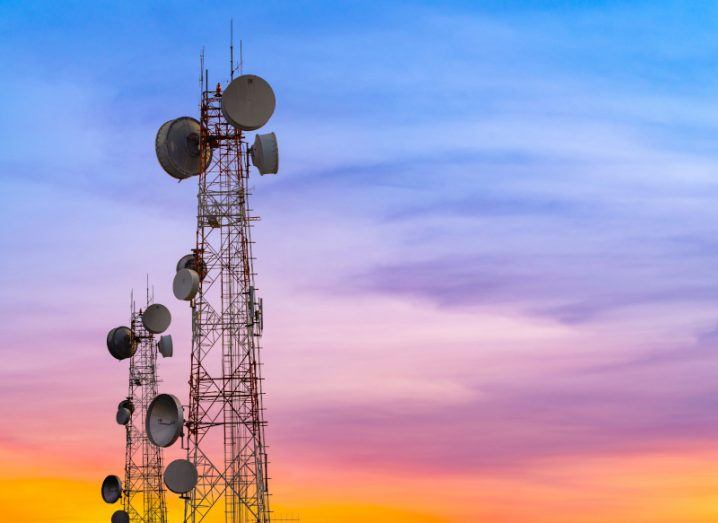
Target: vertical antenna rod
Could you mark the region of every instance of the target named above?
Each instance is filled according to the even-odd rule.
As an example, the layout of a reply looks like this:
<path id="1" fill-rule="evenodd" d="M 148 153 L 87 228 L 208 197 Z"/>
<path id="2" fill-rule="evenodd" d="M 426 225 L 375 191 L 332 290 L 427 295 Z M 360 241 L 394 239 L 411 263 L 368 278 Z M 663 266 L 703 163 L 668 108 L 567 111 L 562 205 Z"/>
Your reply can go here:
<path id="1" fill-rule="evenodd" d="M 233 18 L 230 21 L 230 79 L 233 80 L 234 78 L 234 72 L 235 68 L 234 63 L 234 56 L 233 33 Z"/>

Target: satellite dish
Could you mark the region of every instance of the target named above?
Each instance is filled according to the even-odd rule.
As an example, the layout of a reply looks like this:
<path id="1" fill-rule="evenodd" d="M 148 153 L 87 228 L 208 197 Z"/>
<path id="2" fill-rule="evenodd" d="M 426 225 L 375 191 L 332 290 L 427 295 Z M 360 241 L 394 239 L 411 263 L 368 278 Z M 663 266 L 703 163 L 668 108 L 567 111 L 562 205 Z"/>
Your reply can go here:
<path id="1" fill-rule="evenodd" d="M 135 407 L 132 401 L 128 399 L 125 399 L 118 404 L 118 409 L 126 408 L 131 412 L 129 413 L 134 413 Z"/>
<path id="2" fill-rule="evenodd" d="M 101 491 L 102 499 L 109 504 L 113 504 L 119 500 L 122 494 L 122 487 L 120 478 L 115 475 L 108 475 L 104 480 L 102 484 Z"/>
<path id="3" fill-rule="evenodd" d="M 182 404 L 175 396 L 168 394 L 160 394 L 152 400 L 147 410 L 145 427 L 148 438 L 155 446 L 162 447 L 170 447 L 182 433 L 182 429 L 184 421 Z"/>
<path id="4" fill-rule="evenodd" d="M 133 356 L 136 349 L 136 342 L 130 328 L 125 326 L 121 326 L 110 330 L 107 336 L 107 346 L 111 355 L 118 360 L 122 360 Z"/>
<path id="5" fill-rule="evenodd" d="M 222 95 L 221 106 L 222 112 L 226 120 L 236 128 L 246 131 L 256 130 L 264 125 L 271 117 L 274 111 L 276 103 L 274 92 L 269 84 L 263 79 L 255 75 L 240 75 L 229 84 Z"/>
<path id="6" fill-rule="evenodd" d="M 117 510 L 119 511 L 114 512 L 111 517 L 111 523 L 129 523 L 130 521 L 129 515 L 126 511 L 122 510 Z"/>
<path id="7" fill-rule="evenodd" d="M 177 494 L 184 494 L 190 491 L 196 486 L 198 479 L 198 475 L 196 467 L 190 461 L 183 459 L 177 459 L 169 464 L 166 469 L 164 475 L 164 482 L 169 490 Z"/>
<path id="8" fill-rule="evenodd" d="M 166 336 L 161 336 L 159 341 L 157 345 L 159 353 L 165 358 L 168 357 L 172 357 L 173 353 L 173 344 L 171 335 L 164 335 Z"/>
<path id="9" fill-rule="evenodd" d="M 276 174 L 278 171 L 278 165 L 279 161 L 278 154 L 278 146 L 275 133 L 263 134 L 265 135 L 256 134 L 253 145 L 250 150 L 252 161 L 262 175 L 267 174 Z"/>
<path id="10" fill-rule="evenodd" d="M 142 322 L 145 328 L 150 332 L 154 334 L 159 334 L 165 331 L 169 326 L 171 322 L 171 315 L 169 310 L 164 305 L 158 304 L 152 304 L 146 309 L 142 315 Z"/>
<path id="11" fill-rule="evenodd" d="M 127 408 L 121 407 L 117 409 L 116 419 L 117 423 L 121 425 L 127 425 L 131 418 L 131 411 Z"/>
<path id="12" fill-rule="evenodd" d="M 181 269 L 176 274 L 173 281 L 173 293 L 177 299 L 188 301 L 193 299 L 199 290 L 200 281 L 200 277 L 198 273 L 191 269 Z"/>
<path id="13" fill-rule="evenodd" d="M 212 150 L 206 146 L 203 162 L 200 158 L 200 123 L 192 117 L 181 117 L 162 124 L 157 134 L 155 143 L 156 153 L 160 164 L 166 172 L 175 178 L 182 180 L 197 175 L 205 169 L 211 160 Z"/>
<path id="14" fill-rule="evenodd" d="M 207 267 L 204 261 L 200 257 L 199 262 L 199 268 L 197 267 L 196 258 L 194 254 L 189 254 L 181 258 L 177 264 L 176 271 L 180 271 L 182 269 L 191 269 L 198 273 L 200 277 L 200 280 L 203 280 L 207 273 Z"/>

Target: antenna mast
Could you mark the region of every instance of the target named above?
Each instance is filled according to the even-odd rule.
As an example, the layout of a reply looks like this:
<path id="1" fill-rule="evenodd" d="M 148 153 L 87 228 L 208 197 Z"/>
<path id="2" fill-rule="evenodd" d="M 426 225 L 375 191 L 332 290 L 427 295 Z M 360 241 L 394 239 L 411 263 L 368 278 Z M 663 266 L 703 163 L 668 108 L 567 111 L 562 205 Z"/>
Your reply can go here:
<path id="1" fill-rule="evenodd" d="M 143 309 L 137 310 L 132 306 L 130 321 L 132 334 L 137 341 L 137 350 L 130 360 L 127 401 L 132 405 L 130 419 L 126 426 L 125 471 L 125 496 L 123 500 L 124 510 L 129 514 L 131 522 L 152 523 L 167 523 L 167 513 L 164 487 L 162 481 L 163 464 L 162 449 L 151 444 L 145 431 L 145 414 L 150 403 L 157 394 L 157 353 L 154 335 L 145 328 L 142 321 Z M 147 274 L 146 287 L 146 310 L 151 304 L 152 297 L 150 293 L 149 277 Z"/>
<path id="2" fill-rule="evenodd" d="M 256 134 L 251 148 L 243 133 L 263 127 L 273 114 L 276 102 L 272 87 L 258 75 L 242 75 L 232 79 L 225 89 L 202 89 L 199 121 L 185 116 L 168 121 L 160 127 L 155 143 L 158 159 L 164 170 L 177 180 L 198 176 L 196 241 L 192 252 L 178 261 L 173 286 L 174 297 L 188 302 L 192 313 L 192 345 L 189 382 L 190 392 L 188 413 L 175 396 L 162 394 L 155 398 L 147 413 L 149 437 L 156 445 L 171 446 L 183 431 L 187 460 L 174 460 L 165 473 L 166 486 L 185 498 L 184 523 L 196 523 L 221 520 L 227 523 L 270 523 L 267 452 L 265 442 L 261 340 L 263 323 L 262 300 L 257 297 L 251 234 L 256 218 L 249 204 L 249 177 L 250 159 L 260 174 L 276 174 L 278 170 L 278 147 L 275 133 Z M 234 69 L 233 21 L 230 25 L 231 77 Z M 197 144 L 197 150 L 173 146 L 179 144 Z M 207 87 L 208 70 L 201 62 Z M 173 489 L 171 471 L 179 480 Z M 243 59 L 240 39 L 240 71 Z"/>
<path id="3" fill-rule="evenodd" d="M 234 80 L 234 72 L 235 68 L 234 63 L 234 46 L 233 41 L 234 43 L 233 34 L 233 18 L 230 21 L 230 80 Z"/>

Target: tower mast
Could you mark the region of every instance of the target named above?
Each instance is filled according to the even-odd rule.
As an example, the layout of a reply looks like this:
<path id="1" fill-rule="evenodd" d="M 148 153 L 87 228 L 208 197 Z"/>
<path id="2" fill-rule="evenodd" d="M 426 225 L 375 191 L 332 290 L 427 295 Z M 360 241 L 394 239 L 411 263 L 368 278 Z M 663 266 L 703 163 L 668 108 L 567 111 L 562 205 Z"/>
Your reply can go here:
<path id="1" fill-rule="evenodd" d="M 202 92 L 200 121 L 201 125 L 200 158 L 210 155 L 207 149 L 211 147 L 213 159 L 199 175 L 197 224 L 195 253 L 197 266 L 203 265 L 207 268 L 195 299 L 191 302 L 193 336 L 190 379 L 190 400 L 188 422 L 188 459 L 197 466 L 199 481 L 186 502 L 185 523 L 201 522 L 216 505 L 223 505 L 226 523 L 269 523 L 270 517 L 260 352 L 261 310 L 255 294 L 251 231 L 252 225 L 258 218 L 253 215 L 248 202 L 249 154 L 243 132 L 226 121 L 221 107 L 222 93 L 218 90 Z"/>
<path id="2" fill-rule="evenodd" d="M 124 509 L 129 514 L 131 523 L 166 523 L 167 517 L 164 486 L 162 482 L 162 449 L 151 444 L 145 431 L 145 414 L 150 403 L 157 394 L 157 352 L 154 335 L 145 328 L 142 321 L 142 309 L 138 310 L 133 299 L 131 306 L 130 326 L 137 343 L 137 350 L 130 360 L 127 400 L 131 402 L 133 409 L 130 420 L 126 425 L 125 472 L 125 495 L 123 499 Z M 150 293 L 149 281 L 146 288 L 146 308 L 152 304 L 153 297 Z"/>

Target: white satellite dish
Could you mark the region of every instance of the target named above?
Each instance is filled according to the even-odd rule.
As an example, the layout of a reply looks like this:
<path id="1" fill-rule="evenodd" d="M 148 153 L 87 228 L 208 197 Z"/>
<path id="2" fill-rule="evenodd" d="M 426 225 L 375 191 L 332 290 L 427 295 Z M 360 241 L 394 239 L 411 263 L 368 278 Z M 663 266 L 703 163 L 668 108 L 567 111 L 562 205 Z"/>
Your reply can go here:
<path id="1" fill-rule="evenodd" d="M 157 134 L 155 144 L 157 157 L 160 164 L 166 172 L 175 178 L 182 180 L 197 175 L 205 169 L 211 160 L 212 154 L 211 148 L 205 147 L 204 161 L 200 157 L 200 123 L 192 117 L 181 117 L 162 124 Z"/>
<path id="2" fill-rule="evenodd" d="M 177 494 L 184 494 L 190 491 L 196 486 L 198 479 L 198 475 L 196 467 L 190 462 L 184 459 L 177 459 L 169 464 L 166 469 L 164 475 L 164 482 L 169 490 Z"/>
<path id="3" fill-rule="evenodd" d="M 116 422 L 120 425 L 127 425 L 131 418 L 131 412 L 128 408 L 120 407 L 117 411 L 116 418 Z"/>
<path id="4" fill-rule="evenodd" d="M 137 347 L 134 337 L 130 328 L 125 326 L 120 326 L 109 331 L 107 337 L 107 346 L 111 355 L 118 360 L 122 360 L 133 356 Z"/>
<path id="5" fill-rule="evenodd" d="M 171 322 L 171 315 L 169 310 L 164 305 L 158 304 L 152 304 L 146 309 L 142 315 L 142 322 L 145 328 L 150 332 L 154 334 L 159 334 L 165 331 L 169 326 Z"/>
<path id="6" fill-rule="evenodd" d="M 198 273 L 200 277 L 200 280 L 203 280 L 207 273 L 207 268 L 205 262 L 200 257 L 198 265 L 194 254 L 189 254 L 182 257 L 178 262 L 176 267 L 176 271 L 180 271 L 182 269 L 191 269 Z"/>
<path id="7" fill-rule="evenodd" d="M 171 335 L 164 335 L 166 336 L 161 336 L 159 341 L 157 345 L 158 347 L 158 351 L 164 358 L 168 357 L 172 357 L 173 353 L 173 344 Z"/>
<path id="8" fill-rule="evenodd" d="M 193 299 L 199 290 L 200 280 L 199 274 L 194 270 L 185 268 L 178 271 L 175 276 L 173 282 L 173 293 L 177 299 L 188 301 Z"/>
<path id="9" fill-rule="evenodd" d="M 182 433 L 182 429 L 184 421 L 183 410 L 181 403 L 175 396 L 168 394 L 160 394 L 152 400 L 147 410 L 145 427 L 148 438 L 155 446 L 162 447 L 168 447 L 172 445 Z"/>
<path id="10" fill-rule="evenodd" d="M 253 164 L 257 167 L 261 175 L 268 174 L 276 174 L 278 170 L 279 157 L 278 156 L 278 146 L 276 136 L 274 132 L 262 135 L 257 134 L 252 147 L 250 148 L 250 152 Z"/>
<path id="11" fill-rule="evenodd" d="M 107 504 L 112 504 L 118 501 L 122 494 L 122 487 L 120 478 L 115 475 L 108 475 L 103 481 L 101 489 L 102 498 Z"/>
<path id="12" fill-rule="evenodd" d="M 221 108 L 225 119 L 236 128 L 246 131 L 256 130 L 266 124 L 274 112 L 276 102 L 274 93 L 270 85 L 263 78 L 248 74 L 239 76 L 230 83 L 222 95 Z"/>
<path id="13" fill-rule="evenodd" d="M 111 523 L 129 523 L 130 521 L 129 515 L 126 511 L 122 510 L 117 510 L 119 511 L 114 512 L 111 517 Z"/>

